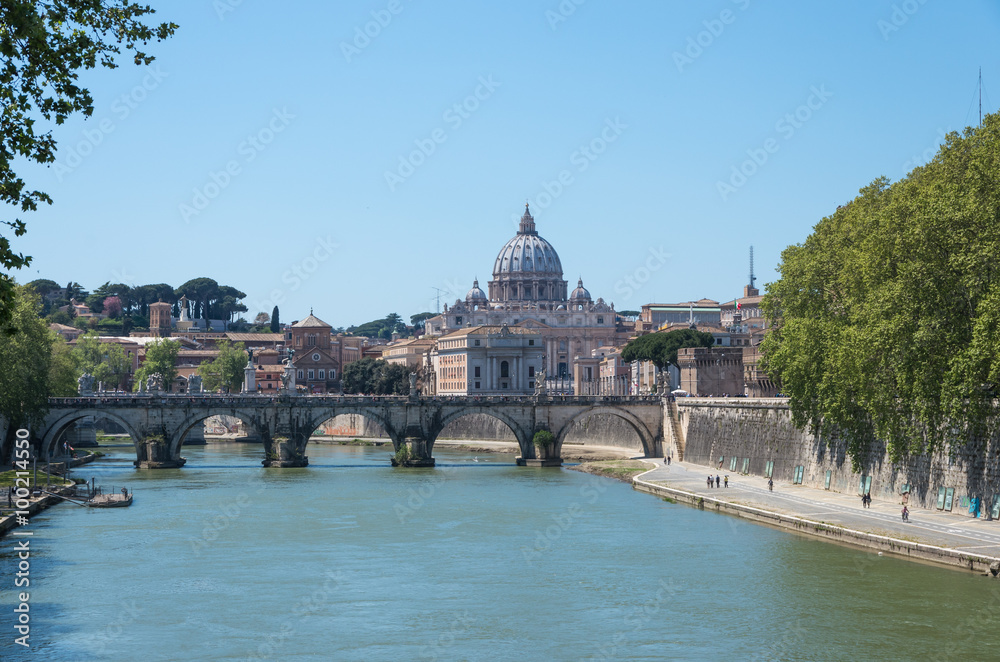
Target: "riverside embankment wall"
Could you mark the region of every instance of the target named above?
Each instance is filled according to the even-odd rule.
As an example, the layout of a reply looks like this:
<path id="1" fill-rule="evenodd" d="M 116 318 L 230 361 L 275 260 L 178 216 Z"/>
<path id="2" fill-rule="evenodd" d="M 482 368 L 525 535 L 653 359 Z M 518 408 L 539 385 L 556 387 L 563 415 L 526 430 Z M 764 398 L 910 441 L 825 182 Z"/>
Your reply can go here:
<path id="1" fill-rule="evenodd" d="M 621 447 L 641 452 L 642 446 L 640 437 L 624 420 L 610 415 L 597 415 L 577 421 L 568 434 L 565 443 Z M 487 414 L 470 414 L 451 422 L 439 435 L 438 439 L 489 440 L 517 442 L 512 430 L 500 420 Z M 345 414 L 328 421 L 324 427 L 325 433 L 337 436 L 366 437 L 388 437 L 377 423 L 359 415 Z"/>
<path id="2" fill-rule="evenodd" d="M 773 462 L 773 476 L 776 481 L 792 482 L 797 468 L 802 466 L 802 484 L 849 494 L 860 494 L 861 479 L 871 478 L 870 493 L 877 499 L 901 501 L 905 485 L 909 487 L 909 503 L 928 508 L 937 508 L 939 489 L 952 490 L 951 511 L 968 513 L 972 499 L 978 497 L 981 504 L 991 503 L 1000 489 L 1000 449 L 995 439 L 990 444 L 952 443 L 951 452 L 917 455 L 897 464 L 890 462 L 884 444 L 874 443 L 863 458 L 859 471 L 855 471 L 842 440 L 817 438 L 806 430 L 799 430 L 792 423 L 790 410 L 785 399 L 705 398 L 682 398 L 677 401 L 679 427 L 684 444 L 684 461 L 717 468 L 730 473 L 731 458 L 737 457 L 736 472 L 740 472 L 746 458 L 749 474 L 764 476 L 769 462 Z"/>

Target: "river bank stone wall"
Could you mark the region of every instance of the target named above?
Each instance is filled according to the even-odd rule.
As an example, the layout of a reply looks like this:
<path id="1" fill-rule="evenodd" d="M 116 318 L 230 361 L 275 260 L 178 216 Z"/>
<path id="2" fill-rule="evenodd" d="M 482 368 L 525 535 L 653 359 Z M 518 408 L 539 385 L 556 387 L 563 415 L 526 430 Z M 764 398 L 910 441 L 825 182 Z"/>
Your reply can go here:
<path id="1" fill-rule="evenodd" d="M 793 425 L 786 400 L 773 399 L 749 400 L 741 398 L 720 399 L 682 398 L 677 401 L 679 426 L 685 445 L 685 461 L 707 466 L 718 472 L 732 473 L 732 458 L 737 457 L 735 473 L 741 473 L 746 459 L 747 474 L 765 476 L 769 462 L 773 462 L 773 476 L 776 482 L 793 483 L 799 466 L 803 485 L 848 494 L 861 494 L 861 483 L 870 477 L 870 492 L 875 499 L 899 503 L 904 501 L 925 508 L 937 508 L 942 487 L 951 511 L 968 515 L 974 499 L 979 498 L 981 516 L 986 516 L 986 504 L 992 504 L 1000 491 L 1000 444 L 995 437 L 989 442 L 973 443 L 957 440 L 948 451 L 913 456 L 897 464 L 890 462 L 884 444 L 873 442 L 856 472 L 847 456 L 845 443 L 838 438 L 821 439 Z"/>

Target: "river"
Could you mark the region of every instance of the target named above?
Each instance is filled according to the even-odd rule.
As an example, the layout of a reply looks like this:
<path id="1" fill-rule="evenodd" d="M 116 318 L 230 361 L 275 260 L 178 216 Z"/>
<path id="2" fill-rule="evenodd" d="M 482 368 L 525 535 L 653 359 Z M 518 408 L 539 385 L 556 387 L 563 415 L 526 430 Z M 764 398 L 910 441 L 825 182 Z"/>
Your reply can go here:
<path id="1" fill-rule="evenodd" d="M 840 546 L 659 500 L 618 482 L 566 470 L 515 467 L 512 455 L 479 456 L 436 447 L 437 469 L 390 469 L 387 449 L 310 444 L 306 469 L 262 469 L 260 445 L 214 444 L 183 449 L 189 463 L 182 470 L 135 471 L 129 449 L 113 449 L 108 459 L 75 470 L 78 477 L 96 476 L 98 484 L 135 489 L 135 505 L 126 509 L 99 510 L 64 504 L 31 518 L 30 650 L 13 643 L 15 537 L 0 538 L 0 659 L 7 660 L 565 660 L 588 659 L 655 660 L 979 660 L 1000 658 L 1000 581 Z"/>

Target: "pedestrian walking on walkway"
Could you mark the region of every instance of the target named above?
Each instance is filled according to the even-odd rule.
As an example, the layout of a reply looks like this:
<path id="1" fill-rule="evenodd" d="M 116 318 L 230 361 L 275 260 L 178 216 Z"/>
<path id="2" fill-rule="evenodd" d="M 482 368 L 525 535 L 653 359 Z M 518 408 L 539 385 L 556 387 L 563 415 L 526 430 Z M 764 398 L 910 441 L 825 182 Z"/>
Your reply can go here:
<path id="1" fill-rule="evenodd" d="M 710 474 L 707 478 L 707 485 L 709 489 L 712 487 L 713 483 L 713 479 L 711 475 Z"/>
<path id="2" fill-rule="evenodd" d="M 902 510 L 902 519 L 904 522 L 908 522 L 909 513 L 908 508 L 904 505 L 903 509 Z"/>
<path id="3" fill-rule="evenodd" d="M 667 457 L 667 463 L 668 467 L 671 463 L 672 457 L 673 456 L 669 455 Z"/>
<path id="4" fill-rule="evenodd" d="M 721 480 L 719 475 L 716 475 L 715 478 L 715 487 L 718 488 L 720 487 L 720 482 Z"/>
<path id="5" fill-rule="evenodd" d="M 729 478 L 727 474 L 724 478 L 724 487 L 727 488 L 728 488 L 728 486 Z"/>
<path id="6" fill-rule="evenodd" d="M 768 487 L 769 491 L 773 491 L 773 487 L 774 483 L 773 484 L 773 479 L 769 478 L 768 483 Z"/>

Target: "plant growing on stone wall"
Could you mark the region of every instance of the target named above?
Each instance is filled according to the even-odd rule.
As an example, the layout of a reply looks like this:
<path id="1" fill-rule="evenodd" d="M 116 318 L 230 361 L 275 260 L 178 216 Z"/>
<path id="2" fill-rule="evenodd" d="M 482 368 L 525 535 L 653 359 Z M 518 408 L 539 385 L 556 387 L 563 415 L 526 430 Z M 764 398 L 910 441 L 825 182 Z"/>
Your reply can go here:
<path id="1" fill-rule="evenodd" d="M 410 459 L 410 448 L 405 443 L 400 445 L 394 456 L 397 464 L 401 465 Z"/>
<path id="2" fill-rule="evenodd" d="M 534 435 L 532 440 L 534 445 L 539 448 L 545 450 L 549 449 L 555 442 L 555 437 L 549 430 L 539 430 Z"/>
<path id="3" fill-rule="evenodd" d="M 280 444 L 288 441 L 288 437 L 279 437 L 273 437 L 270 448 L 266 452 L 266 459 L 271 460 L 279 460 L 280 456 L 277 450 Z"/>

